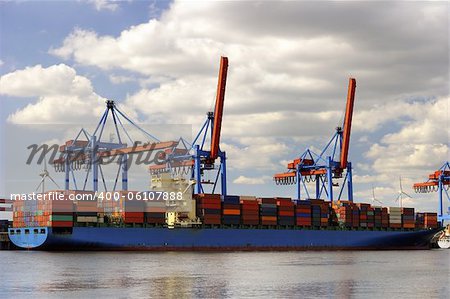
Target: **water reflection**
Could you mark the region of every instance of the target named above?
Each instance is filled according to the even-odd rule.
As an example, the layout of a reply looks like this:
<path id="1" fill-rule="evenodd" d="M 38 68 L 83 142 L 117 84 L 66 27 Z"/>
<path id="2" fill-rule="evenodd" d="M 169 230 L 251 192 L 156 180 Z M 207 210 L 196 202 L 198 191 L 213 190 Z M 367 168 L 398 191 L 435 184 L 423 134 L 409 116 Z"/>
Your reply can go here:
<path id="1" fill-rule="evenodd" d="M 426 297 L 445 298 L 449 291 L 449 257 L 446 251 L 384 252 L 315 252 L 215 253 L 58 253 L 2 251 L 0 255 L 0 298 L 15 297 L 75 298 L 79 297 L 144 298 L 245 298 L 251 297 L 304 298 L 394 297 L 405 298 Z"/>

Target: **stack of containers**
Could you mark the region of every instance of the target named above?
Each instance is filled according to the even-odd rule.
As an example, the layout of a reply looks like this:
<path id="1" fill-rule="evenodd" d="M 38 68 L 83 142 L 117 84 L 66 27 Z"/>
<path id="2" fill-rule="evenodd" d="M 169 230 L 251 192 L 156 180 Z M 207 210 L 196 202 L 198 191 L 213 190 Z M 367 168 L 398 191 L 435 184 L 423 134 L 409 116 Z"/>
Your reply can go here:
<path id="1" fill-rule="evenodd" d="M 256 197 L 246 196 L 241 196 L 240 198 L 241 210 L 241 218 L 242 224 L 247 225 L 258 225 L 260 221 L 259 212 L 259 203 L 256 199 Z"/>
<path id="2" fill-rule="evenodd" d="M 321 226 L 321 206 L 316 204 L 313 204 L 311 201 L 311 222 L 312 226 Z"/>
<path id="3" fill-rule="evenodd" d="M 260 201 L 260 210 L 261 224 L 264 225 L 277 225 L 277 199 L 273 198 L 262 198 L 258 201 Z"/>
<path id="4" fill-rule="evenodd" d="M 389 214 L 389 227 L 392 228 L 401 228 L 402 226 L 402 209 L 399 207 L 390 207 L 388 208 Z"/>
<path id="5" fill-rule="evenodd" d="M 328 226 L 329 212 L 330 206 L 329 208 L 329 203 L 319 199 L 310 199 L 309 201 L 311 202 L 312 224 L 314 226 L 321 226 L 323 227 Z"/>
<path id="6" fill-rule="evenodd" d="M 73 215 L 73 208 L 74 206 L 72 201 L 66 198 L 66 200 L 54 201 L 46 201 L 50 208 L 49 209 L 51 213 L 50 216 L 51 227 L 72 227 L 74 222 Z"/>
<path id="7" fill-rule="evenodd" d="M 333 222 L 336 222 L 346 227 L 352 227 L 353 223 L 353 203 L 349 201 L 340 201 L 342 200 L 335 202 L 332 203 L 332 210 L 335 218 Z"/>
<path id="8" fill-rule="evenodd" d="M 424 213 L 424 227 L 427 228 L 438 228 L 438 220 L 437 213 Z"/>
<path id="9" fill-rule="evenodd" d="M 76 219 L 75 219 L 77 223 L 98 223 L 98 202 L 97 198 L 94 198 L 94 192 L 74 192 L 74 194 L 86 195 L 86 200 L 79 200 L 75 201 L 75 207 L 74 211 L 75 213 Z M 89 196 L 93 200 L 88 200 Z"/>
<path id="10" fill-rule="evenodd" d="M 121 191 L 122 195 L 121 198 L 123 206 L 122 207 L 122 218 L 124 223 L 131 224 L 131 223 L 142 224 L 144 223 L 144 206 L 145 202 L 142 200 L 137 200 L 136 191 Z M 128 193 L 134 193 L 132 195 Z"/>
<path id="11" fill-rule="evenodd" d="M 359 209 L 359 215 L 360 215 L 359 219 L 360 221 L 359 226 L 364 228 L 368 227 L 368 211 L 370 207 L 370 204 L 360 203 L 357 204 L 357 205 Z M 373 216 L 373 211 L 372 214 Z"/>
<path id="12" fill-rule="evenodd" d="M 437 213 L 417 213 L 416 216 L 416 227 L 421 228 L 438 228 Z"/>
<path id="13" fill-rule="evenodd" d="M 402 227 L 405 228 L 410 229 L 414 229 L 415 227 L 415 212 L 414 208 L 402 208 Z"/>
<path id="14" fill-rule="evenodd" d="M 13 227 L 17 228 L 18 227 L 22 227 L 25 225 L 24 222 L 24 207 L 25 201 L 19 200 L 15 200 L 14 204 L 13 205 Z"/>
<path id="15" fill-rule="evenodd" d="M 352 209 L 352 227 L 354 228 L 358 228 L 360 225 L 360 211 L 359 207 L 355 204 L 353 204 Z"/>
<path id="16" fill-rule="evenodd" d="M 13 223 L 14 227 L 28 227 L 32 226 L 37 227 L 73 227 L 73 201 L 69 200 L 66 192 L 62 191 L 49 191 L 49 192 L 42 194 L 40 200 L 15 200 L 14 202 Z M 57 196 L 49 197 L 50 192 L 58 194 L 63 193 L 61 201 Z M 58 200 L 53 200 L 53 198 L 58 198 Z"/>
<path id="17" fill-rule="evenodd" d="M 374 227 L 377 228 L 381 228 L 382 226 L 382 207 L 373 207 L 374 211 Z"/>
<path id="18" fill-rule="evenodd" d="M 26 211 L 26 217 L 30 219 L 24 222 L 32 223 L 33 226 L 48 227 L 73 227 L 73 214 L 74 206 L 73 201 L 69 199 L 69 193 L 66 191 L 49 191 L 44 194 L 42 200 L 25 201 L 23 204 Z M 25 223 L 26 227 L 30 224 Z M 49 196 L 52 192 L 53 196 Z"/>
<path id="19" fill-rule="evenodd" d="M 375 224 L 375 211 L 373 207 L 369 206 L 367 209 L 367 227 L 372 228 L 374 228 Z"/>
<path id="20" fill-rule="evenodd" d="M 114 205 L 112 201 L 110 200 L 105 200 L 105 193 L 102 193 L 101 195 L 101 199 L 103 200 L 98 200 L 98 205 L 100 209 L 104 214 L 105 215 L 110 216 L 113 214 L 114 210 Z"/>
<path id="21" fill-rule="evenodd" d="M 389 226 L 389 216 L 388 209 L 385 207 L 383 207 L 381 212 L 381 216 L 382 228 L 388 228 Z"/>
<path id="22" fill-rule="evenodd" d="M 226 196 L 222 196 L 222 224 L 231 225 L 236 225 L 240 224 L 241 213 L 240 206 L 240 200 L 239 196 L 227 195 Z"/>
<path id="23" fill-rule="evenodd" d="M 277 212 L 278 219 L 278 224 L 281 225 L 285 225 L 292 226 L 296 224 L 295 217 L 295 205 L 293 201 L 289 198 L 276 198 L 277 199 L 278 213 Z"/>
<path id="24" fill-rule="evenodd" d="M 203 223 L 208 225 L 215 224 L 221 224 L 221 200 L 220 195 L 216 194 L 195 194 L 196 203 L 196 207 L 197 215 Z"/>
<path id="25" fill-rule="evenodd" d="M 307 200 L 298 200 L 296 203 L 295 211 L 296 217 L 296 225 L 305 227 L 306 226 L 311 226 L 312 222 L 311 217 L 311 202 Z"/>

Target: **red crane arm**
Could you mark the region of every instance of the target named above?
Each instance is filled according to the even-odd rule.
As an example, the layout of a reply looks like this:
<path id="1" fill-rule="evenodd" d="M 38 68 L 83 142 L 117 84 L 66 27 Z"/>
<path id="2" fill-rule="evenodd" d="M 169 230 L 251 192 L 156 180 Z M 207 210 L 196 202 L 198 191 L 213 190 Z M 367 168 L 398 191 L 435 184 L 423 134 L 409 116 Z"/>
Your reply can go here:
<path id="1" fill-rule="evenodd" d="M 354 78 L 350 78 L 349 81 L 347 100 L 345 117 L 343 129 L 343 140 L 341 150 L 340 165 L 341 169 L 345 169 L 347 166 L 347 160 L 348 156 L 350 139 L 352 119 L 354 103 L 356 85 L 356 81 Z"/>
<path id="2" fill-rule="evenodd" d="M 225 93 L 228 65 L 228 57 L 221 57 L 219 74 L 217 90 L 215 107 L 214 116 L 214 121 L 212 133 L 211 144 L 211 151 L 210 158 L 213 160 L 217 159 L 219 151 L 220 136 L 223 112 Z"/>

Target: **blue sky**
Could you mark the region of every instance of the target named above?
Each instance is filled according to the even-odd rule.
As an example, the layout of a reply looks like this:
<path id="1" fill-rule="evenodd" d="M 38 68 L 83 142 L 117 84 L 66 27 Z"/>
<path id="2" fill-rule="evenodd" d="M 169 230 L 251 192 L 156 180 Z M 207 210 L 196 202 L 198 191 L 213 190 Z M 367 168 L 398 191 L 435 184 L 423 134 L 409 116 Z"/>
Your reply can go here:
<path id="1" fill-rule="evenodd" d="M 114 99 L 131 115 L 148 124 L 186 124 L 192 127 L 194 135 L 213 103 L 220 55 L 228 55 L 230 62 L 221 148 L 228 152 L 229 191 L 237 194 L 294 196 L 294 188 L 276 187 L 271 180 L 273 173 L 284 171 L 284 164 L 310 147 L 320 150 L 341 123 L 349 76 L 357 77 L 357 87 L 354 122 L 350 153 L 354 167 L 355 197 L 357 201 L 370 201 L 374 186 L 377 198 L 392 206 L 398 190 L 398 177 L 402 176 L 410 194 L 412 182 L 422 180 L 449 158 L 448 4 L 444 2 L 432 3 L 421 2 L 393 3 L 388 6 L 374 2 L 217 2 L 88 1 L 49 1 L 1 2 L 0 55 L 0 92 L 2 143 L 13 143 L 5 134 L 5 129 L 24 124 L 86 124 L 95 123 L 104 107 L 104 99 Z M 406 201 L 412 206 L 430 209 L 436 207 L 436 195 L 422 196 Z M 6 167 L 2 167 L 3 185 L 0 194 L 7 192 Z M 30 179 L 25 188 L 30 191 L 36 183 Z M 3 162 L 7 159 L 2 146 Z"/>

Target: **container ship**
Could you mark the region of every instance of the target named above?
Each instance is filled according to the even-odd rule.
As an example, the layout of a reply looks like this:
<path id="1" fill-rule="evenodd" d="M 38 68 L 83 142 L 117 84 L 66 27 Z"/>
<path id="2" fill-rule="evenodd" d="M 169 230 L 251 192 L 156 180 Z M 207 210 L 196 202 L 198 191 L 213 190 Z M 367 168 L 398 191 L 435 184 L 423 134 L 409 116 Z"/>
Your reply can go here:
<path id="1" fill-rule="evenodd" d="M 432 238 L 443 229 L 436 213 L 416 213 L 413 208 L 399 207 L 385 207 L 353 202 L 352 167 L 348 157 L 356 80 L 350 77 L 344 123 L 335 133 L 319 155 L 308 149 L 287 165 L 287 171 L 273 175 L 276 185 L 296 185 L 297 198 L 243 196 L 229 195 L 227 191 L 226 153 L 219 148 L 228 65 L 228 58 L 221 57 L 214 113 L 209 112 L 203 125 L 191 144 L 182 138 L 175 141 L 161 141 L 140 127 L 118 108 L 114 101 L 106 101 L 107 108 L 94 132 L 90 135 L 82 128 L 77 136 L 59 147 L 59 157 L 50 162 L 56 171 L 65 173 L 65 190 L 44 191 L 14 198 L 13 226 L 8 229 L 9 238 L 14 245 L 23 249 L 50 250 L 144 250 L 148 251 L 189 250 L 362 250 L 428 249 Z M 141 153 L 153 154 L 157 163 L 149 163 L 150 189 L 145 191 L 129 191 L 127 160 Z M 118 171 L 112 191 L 107 190 L 101 167 L 109 158 L 118 158 Z M 73 172 L 83 169 L 86 173 L 85 183 L 91 179 L 92 190 L 71 190 L 70 182 Z M 125 130 L 122 121 L 130 124 L 150 138 L 146 143 L 137 143 L 126 133 L 119 134 L 119 129 Z M 118 139 L 117 143 L 101 141 L 108 115 L 112 117 Z M 120 172 L 122 176 L 120 191 L 116 191 Z M 99 182 L 104 182 L 104 191 L 99 192 Z M 48 173 L 45 169 L 42 186 Z M 130 144 L 124 142 L 127 136 Z M 347 192 L 344 201 L 344 187 Z"/>
<path id="2" fill-rule="evenodd" d="M 223 196 L 212 194 L 200 194 L 190 201 L 189 212 L 166 212 L 171 209 L 165 201 L 141 202 L 124 200 L 103 202 L 97 200 L 73 202 L 69 200 L 47 203 L 37 202 L 39 206 L 35 207 L 29 205 L 34 201 L 24 201 L 17 204 L 14 227 L 9 229 L 10 240 L 19 248 L 49 250 L 194 250 L 301 250 L 426 249 L 430 248 L 430 240 L 439 230 L 436 213 L 415 213 L 413 208 L 383 207 L 374 207 L 369 204 L 357 204 L 347 201 L 337 201 L 332 204 L 323 200 L 306 200 L 294 201 L 288 198 L 259 198 L 248 196 Z M 142 208 L 144 212 L 136 212 Z"/>

